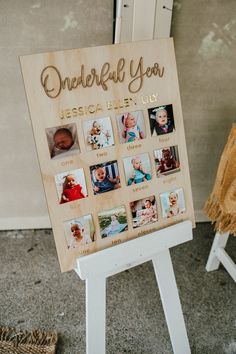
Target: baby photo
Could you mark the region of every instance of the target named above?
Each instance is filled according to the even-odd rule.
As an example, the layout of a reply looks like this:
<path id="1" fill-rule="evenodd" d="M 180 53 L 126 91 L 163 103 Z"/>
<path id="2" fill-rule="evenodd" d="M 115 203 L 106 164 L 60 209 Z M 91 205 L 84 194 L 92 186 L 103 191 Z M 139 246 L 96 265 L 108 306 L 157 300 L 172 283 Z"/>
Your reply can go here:
<path id="1" fill-rule="evenodd" d="M 61 173 L 55 176 L 55 180 L 59 201 L 60 205 L 61 204 L 73 201 L 87 197 L 87 191 L 83 169 L 76 169 L 78 170 L 69 171 Z"/>
<path id="2" fill-rule="evenodd" d="M 175 129 L 174 119 L 173 112 L 173 108 L 171 104 L 169 105 L 163 106 L 159 106 L 154 108 L 148 109 L 149 119 L 151 134 L 152 136 L 159 135 L 167 134 L 173 132 Z"/>
<path id="3" fill-rule="evenodd" d="M 46 130 L 46 134 L 51 158 L 54 159 L 60 158 L 64 158 L 80 152 L 78 140 L 76 124 L 74 123 L 73 123 L 61 126 L 52 128 L 47 128 Z"/>
<path id="4" fill-rule="evenodd" d="M 149 157 L 148 153 L 144 153 L 135 156 L 131 156 L 127 158 L 123 159 L 125 174 L 126 178 L 126 182 L 128 186 L 140 183 L 151 180 L 151 166 Z"/>
<path id="5" fill-rule="evenodd" d="M 103 117 L 105 118 L 101 118 L 94 120 L 86 121 L 83 123 L 83 127 L 86 144 L 87 150 L 95 150 L 104 148 L 109 147 L 114 145 L 114 139 L 111 121 L 110 117 Z"/>
<path id="6" fill-rule="evenodd" d="M 185 212 L 186 211 L 185 204 L 183 189 L 181 188 L 173 190 L 160 194 L 161 204 L 162 208 L 162 212 L 163 218 L 170 218 L 181 214 Z"/>
<path id="7" fill-rule="evenodd" d="M 118 127 L 120 143 L 127 143 L 132 142 L 146 138 L 145 137 L 145 128 L 144 119 L 142 111 L 138 111 L 134 112 L 128 112 L 121 115 L 116 116 L 117 123 Z"/>
<path id="8" fill-rule="evenodd" d="M 127 230 L 128 228 L 126 211 L 125 206 L 121 206 L 116 208 L 105 211 L 98 214 L 101 236 L 103 238 L 110 236 L 114 236 Z"/>
<path id="9" fill-rule="evenodd" d="M 91 215 L 87 215 L 82 217 L 81 217 L 64 222 L 65 238 L 66 236 L 67 245 L 68 249 L 72 249 L 92 243 L 94 240 L 95 234 L 95 230 L 93 222 L 92 217 Z"/>
<path id="10" fill-rule="evenodd" d="M 172 147 L 168 147 L 160 149 L 154 151 L 156 174 L 158 177 L 167 175 L 180 171 L 180 166 L 178 148 L 177 146 L 170 146 Z"/>
<path id="11" fill-rule="evenodd" d="M 132 215 L 133 223 L 133 228 L 135 228 L 147 225 L 156 222 L 158 219 L 157 209 L 155 196 L 151 196 L 140 200 L 130 202 L 130 207 Z"/>
<path id="12" fill-rule="evenodd" d="M 117 160 L 116 160 L 96 165 L 90 166 L 90 172 L 93 189 L 95 195 L 111 191 L 117 189 L 121 187 Z"/>

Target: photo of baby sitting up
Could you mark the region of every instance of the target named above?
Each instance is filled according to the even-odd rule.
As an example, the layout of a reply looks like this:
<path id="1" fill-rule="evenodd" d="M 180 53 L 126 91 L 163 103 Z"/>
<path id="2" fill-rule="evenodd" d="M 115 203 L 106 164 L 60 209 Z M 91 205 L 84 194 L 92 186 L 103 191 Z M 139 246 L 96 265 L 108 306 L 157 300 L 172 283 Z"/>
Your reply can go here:
<path id="1" fill-rule="evenodd" d="M 167 134 L 173 132 L 175 128 L 172 105 L 168 105 L 164 106 L 161 106 L 149 109 L 148 110 L 151 135 L 160 135 Z"/>
<path id="2" fill-rule="evenodd" d="M 112 126 L 110 117 L 103 117 L 105 118 L 100 118 L 95 120 L 85 121 L 83 124 L 83 128 L 86 142 L 87 150 L 95 150 L 109 147 L 114 145 L 114 140 Z"/>
<path id="3" fill-rule="evenodd" d="M 168 175 L 172 173 L 180 171 L 180 166 L 178 148 L 177 146 L 170 146 L 172 147 L 168 147 L 156 150 L 154 152 L 155 159 L 156 173 L 158 177 Z"/>
<path id="4" fill-rule="evenodd" d="M 87 192 L 84 174 L 83 169 L 79 169 L 77 170 L 61 173 L 55 176 L 55 180 L 60 204 L 62 204 L 80 199 L 87 197 Z"/>
<path id="5" fill-rule="evenodd" d="M 180 189 L 177 189 L 160 194 L 162 209 L 162 213 L 164 218 L 169 218 L 180 215 L 186 211 L 185 204 L 183 189 L 179 188 Z"/>
<path id="6" fill-rule="evenodd" d="M 97 165 L 91 166 L 90 169 L 91 178 L 94 194 L 101 194 L 107 192 L 112 191 L 121 187 L 120 184 L 120 179 L 119 174 L 118 165 L 116 160 Z"/>
<path id="7" fill-rule="evenodd" d="M 64 223 L 65 234 L 66 238 L 67 244 L 68 249 L 78 248 L 92 243 L 94 241 L 95 231 L 94 226 L 91 215 L 87 215 L 82 217 L 71 220 Z"/>
<path id="8" fill-rule="evenodd" d="M 114 236 L 127 230 L 128 228 L 127 218 L 125 206 L 121 206 L 116 208 L 105 211 L 98 214 L 101 236 L 103 238 L 111 236 Z"/>
<path id="9" fill-rule="evenodd" d="M 141 154 L 136 156 L 133 156 L 123 159 L 124 167 L 126 178 L 127 184 L 128 186 L 137 184 L 151 180 L 151 167 L 149 157 L 147 153 L 146 153 Z"/>
<path id="10" fill-rule="evenodd" d="M 142 111 L 138 111 L 134 112 L 131 112 L 125 113 L 116 117 L 117 121 L 118 128 L 120 140 L 120 143 L 128 143 L 140 140 L 145 138 L 145 127 L 143 115 Z"/>
<path id="11" fill-rule="evenodd" d="M 49 128 L 46 129 L 46 133 L 48 142 L 49 149 L 51 158 L 53 159 L 60 158 L 64 158 L 80 152 L 78 141 L 76 124 L 74 123 L 70 123 L 72 124 L 64 125 L 59 127 Z"/>
<path id="12" fill-rule="evenodd" d="M 147 225 L 156 222 L 158 219 L 157 209 L 155 196 L 151 196 L 151 197 L 146 198 L 132 202 L 130 204 L 133 220 L 133 227 L 135 228 Z"/>

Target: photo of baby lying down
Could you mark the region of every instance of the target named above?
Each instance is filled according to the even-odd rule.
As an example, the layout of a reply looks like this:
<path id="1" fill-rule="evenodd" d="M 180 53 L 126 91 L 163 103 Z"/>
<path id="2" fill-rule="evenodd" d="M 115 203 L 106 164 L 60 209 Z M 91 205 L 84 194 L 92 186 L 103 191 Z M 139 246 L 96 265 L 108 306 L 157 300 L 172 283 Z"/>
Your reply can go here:
<path id="1" fill-rule="evenodd" d="M 156 222 L 158 219 L 157 208 L 155 196 L 151 196 L 146 198 L 131 202 L 130 207 L 132 215 L 133 223 L 133 228 L 135 228 L 147 225 Z"/>
<path id="2" fill-rule="evenodd" d="M 112 191 L 121 187 L 117 160 L 114 160 L 109 162 L 91 166 L 90 169 L 91 180 L 93 188 L 94 193 L 95 195 L 100 194 L 107 192 Z"/>
<path id="3" fill-rule="evenodd" d="M 161 194 L 160 195 L 162 210 L 162 214 L 164 218 L 169 218 L 183 214 L 186 210 L 184 196 L 183 190 L 182 188 L 178 188 Z"/>
<path id="4" fill-rule="evenodd" d="M 180 171 L 180 163 L 179 158 L 178 147 L 176 146 L 169 146 L 171 147 L 167 147 L 160 149 L 154 151 L 155 163 L 156 169 L 156 173 L 157 177 L 168 175 L 176 172 Z"/>
<path id="5" fill-rule="evenodd" d="M 80 152 L 78 140 L 76 124 L 74 123 L 70 123 L 72 124 L 69 124 L 57 127 L 49 128 L 46 129 L 46 134 L 51 158 L 54 159 L 60 158 L 64 158 Z"/>
<path id="6" fill-rule="evenodd" d="M 83 169 L 76 169 L 78 170 L 69 171 L 61 173 L 55 176 L 55 181 L 59 200 L 60 204 L 64 204 L 65 203 L 70 202 L 87 197 L 87 191 Z"/>
<path id="7" fill-rule="evenodd" d="M 64 222 L 65 238 L 66 236 L 67 245 L 68 249 L 72 249 L 77 248 L 90 244 L 94 242 L 95 232 L 93 221 L 91 215 L 87 215 L 82 217 L 77 218 Z"/>
<path id="8" fill-rule="evenodd" d="M 95 120 L 91 120 L 83 122 L 83 127 L 87 150 L 95 150 L 109 147 L 114 145 L 114 140 L 112 126 L 110 117 L 105 117 L 103 118 L 99 118 Z"/>
<path id="9" fill-rule="evenodd" d="M 125 206 L 122 206 L 99 213 L 98 215 L 101 235 L 102 239 L 103 238 L 111 236 L 114 236 L 127 230 L 128 228 L 127 218 Z"/>

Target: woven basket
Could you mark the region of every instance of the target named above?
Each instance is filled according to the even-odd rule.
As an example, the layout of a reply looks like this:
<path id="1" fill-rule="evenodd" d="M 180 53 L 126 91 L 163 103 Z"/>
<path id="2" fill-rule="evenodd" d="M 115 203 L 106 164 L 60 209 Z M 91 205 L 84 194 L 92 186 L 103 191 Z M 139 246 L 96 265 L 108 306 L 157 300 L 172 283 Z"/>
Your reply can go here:
<path id="1" fill-rule="evenodd" d="M 0 354 L 56 354 L 56 347 L 58 336 L 56 332 L 47 332 L 38 330 L 34 330 L 30 332 L 26 331 L 17 331 L 11 328 L 0 328 Z"/>

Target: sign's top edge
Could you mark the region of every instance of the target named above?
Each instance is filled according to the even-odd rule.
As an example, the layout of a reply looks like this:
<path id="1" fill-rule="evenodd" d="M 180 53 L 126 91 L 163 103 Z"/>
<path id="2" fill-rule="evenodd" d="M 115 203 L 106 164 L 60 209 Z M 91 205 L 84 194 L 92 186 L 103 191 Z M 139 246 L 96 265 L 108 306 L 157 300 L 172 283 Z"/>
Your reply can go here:
<path id="1" fill-rule="evenodd" d="M 173 41 L 173 37 L 169 37 L 167 38 L 162 38 L 146 40 L 142 40 L 133 42 L 117 43 L 101 45 L 96 46 L 84 47 L 73 48 L 57 50 L 53 51 L 40 52 L 22 55 L 19 56 L 19 58 L 23 58 L 40 55 L 45 55 L 56 54 L 73 52 L 77 50 L 86 50 L 99 49 L 108 47 L 112 47 L 125 46 L 132 44 L 133 45 L 138 45 L 141 43 L 145 43 L 147 44 L 151 42 L 156 42 L 167 41 L 171 42 Z"/>

